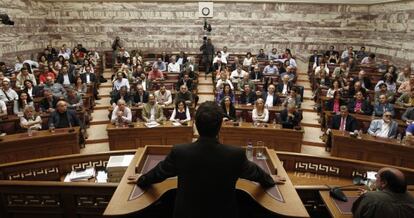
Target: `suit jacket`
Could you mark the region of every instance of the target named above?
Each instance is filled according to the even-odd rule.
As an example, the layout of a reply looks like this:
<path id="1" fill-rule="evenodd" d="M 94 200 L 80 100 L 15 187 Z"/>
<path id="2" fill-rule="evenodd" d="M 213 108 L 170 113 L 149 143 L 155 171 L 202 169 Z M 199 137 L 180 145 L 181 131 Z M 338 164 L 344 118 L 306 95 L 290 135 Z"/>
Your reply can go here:
<path id="1" fill-rule="evenodd" d="M 403 114 L 401 119 L 404 121 L 410 120 L 414 120 L 414 107 L 410 107 L 408 108 L 407 108 L 405 112 Z"/>
<path id="2" fill-rule="evenodd" d="M 40 102 L 39 104 L 41 109 L 41 110 L 45 111 L 49 109 L 50 107 L 49 103 L 47 99 L 48 98 L 43 98 Z M 52 105 L 53 108 L 56 108 L 56 105 L 59 99 L 58 97 L 53 96 Z"/>
<path id="3" fill-rule="evenodd" d="M 68 120 L 68 123 L 70 123 L 72 127 L 79 126 L 82 128 L 83 127 L 76 113 L 76 111 L 68 109 L 66 112 L 66 116 Z M 60 116 L 57 110 L 53 112 L 52 112 L 49 119 L 49 127 L 52 122 L 56 128 L 59 128 L 60 124 Z M 63 128 L 69 128 L 70 126 L 69 124 L 68 126 L 60 127 Z"/>
<path id="4" fill-rule="evenodd" d="M 319 66 L 319 64 L 321 56 L 319 55 L 311 55 L 309 59 L 310 64 L 311 63 L 315 63 L 315 57 L 316 59 L 316 65 Z"/>
<path id="5" fill-rule="evenodd" d="M 372 108 L 369 102 L 365 100 L 363 100 L 361 107 L 362 112 L 363 110 L 363 114 L 367 115 L 371 115 L 372 113 Z M 348 105 L 348 111 L 351 113 L 356 113 L 354 112 L 355 108 L 355 103 L 356 103 L 355 99 L 351 99 Z"/>
<path id="6" fill-rule="evenodd" d="M 386 112 L 387 111 L 391 112 L 393 117 L 395 116 L 394 106 L 392 104 L 388 103 L 384 105 L 379 105 L 381 104 L 377 103 L 374 106 L 374 111 L 376 116 L 382 116 L 384 112 L 384 108 Z"/>
<path id="7" fill-rule="evenodd" d="M 246 104 L 248 103 L 253 104 L 256 100 L 256 94 L 253 92 L 251 90 L 249 94 L 247 94 L 244 92 L 242 92 L 242 93 L 239 100 L 240 100 L 240 104 Z"/>
<path id="8" fill-rule="evenodd" d="M 273 102 L 273 106 L 280 104 L 281 102 L 280 98 L 278 97 L 276 93 L 274 93 Z M 264 92 L 263 95 L 263 99 L 266 104 L 266 101 L 268 93 L 266 92 Z"/>
<path id="9" fill-rule="evenodd" d="M 196 142 L 190 144 L 176 145 L 164 160 L 146 174 L 140 177 L 137 183 L 139 187 L 145 187 L 151 184 L 161 182 L 170 177 L 178 176 L 178 187 L 173 215 L 174 218 L 202 218 L 223 217 L 234 218 L 239 216 L 236 198 L 235 185 L 238 178 L 242 178 L 258 182 L 264 187 L 269 187 L 275 184 L 272 178 L 254 163 L 247 160 L 244 149 L 238 147 L 225 145 L 220 144 L 216 138 L 205 137 L 201 136 Z"/>
<path id="10" fill-rule="evenodd" d="M 362 81 L 364 84 L 365 88 L 369 90 L 375 88 L 373 87 L 372 86 L 371 81 L 368 77 L 364 77 Z M 354 77 L 353 80 L 354 81 L 350 84 L 351 86 L 352 88 L 353 86 L 353 84 L 357 81 L 359 81 L 358 77 Z"/>
<path id="11" fill-rule="evenodd" d="M 256 73 L 253 71 L 248 75 L 250 75 L 250 79 L 255 80 L 255 79 L 262 80 L 263 78 L 263 73 L 261 71 Z"/>
<path id="12" fill-rule="evenodd" d="M 186 85 L 189 91 L 192 91 L 193 89 L 193 81 L 192 79 L 188 79 L 186 83 Z M 178 91 L 179 91 L 182 84 L 183 86 L 185 82 L 183 79 L 181 79 L 177 82 L 176 89 Z"/>
<path id="13" fill-rule="evenodd" d="M 110 102 L 111 106 L 113 103 L 117 104 L 118 100 L 121 99 L 120 93 L 118 92 L 116 92 L 111 98 Z M 126 95 L 124 97 L 125 102 L 128 104 L 128 101 L 129 103 L 132 99 L 131 97 L 127 92 Z M 144 96 L 144 101 L 145 99 L 145 94 Z M 139 98 L 138 99 L 139 101 Z"/>
<path id="14" fill-rule="evenodd" d="M 234 107 L 235 106 L 231 107 L 230 108 L 229 113 L 226 109 L 226 107 L 222 107 L 223 115 L 224 117 L 229 119 L 230 120 L 234 120 L 232 121 L 236 120 L 236 111 Z"/>
<path id="15" fill-rule="evenodd" d="M 144 91 L 142 100 L 144 101 L 142 101 L 141 102 L 140 97 L 138 93 L 137 91 L 133 96 L 133 99 L 134 103 L 147 103 L 148 101 L 149 93 L 145 91 Z"/>
<path id="16" fill-rule="evenodd" d="M 151 116 L 151 107 L 148 103 L 144 105 L 142 109 L 142 117 L 145 122 L 148 122 Z M 157 104 L 154 105 L 155 109 L 155 120 L 158 122 L 162 120 L 165 120 L 165 117 L 163 112 L 163 108 Z"/>
<path id="17" fill-rule="evenodd" d="M 292 128 L 296 126 L 300 126 L 300 123 L 302 119 L 302 115 L 301 113 L 296 111 L 293 115 L 294 115 L 293 118 L 288 116 L 288 111 L 289 110 L 285 109 L 281 111 L 280 116 L 280 122 L 283 126 L 283 128 Z"/>
<path id="18" fill-rule="evenodd" d="M 33 86 L 32 89 L 32 96 L 35 97 L 42 97 L 43 95 L 43 87 L 39 86 Z M 23 91 L 27 93 L 28 93 L 28 91 L 26 87 Z"/>
<path id="19" fill-rule="evenodd" d="M 56 81 L 61 84 L 63 84 L 64 80 L 64 78 L 63 74 L 59 73 L 57 78 Z M 75 83 L 75 77 L 70 73 L 68 73 L 70 83 L 73 84 Z"/>
<path id="20" fill-rule="evenodd" d="M 372 120 L 368 130 L 368 134 L 373 135 L 381 131 L 381 128 L 383 124 L 382 119 L 375 119 L 377 120 Z M 392 120 L 390 128 L 388 135 L 388 138 L 394 138 L 397 136 L 398 130 L 398 124 L 396 121 Z"/>
<path id="21" fill-rule="evenodd" d="M 95 83 L 97 82 L 97 79 L 95 74 L 93 73 L 88 74 L 90 75 L 90 82 Z M 82 83 L 86 83 L 87 82 L 86 79 L 86 73 L 84 73 L 80 75 L 82 82 Z"/>
<path id="22" fill-rule="evenodd" d="M 283 86 L 284 86 L 283 82 L 281 82 L 277 84 L 276 89 L 278 93 L 281 93 L 283 90 Z M 288 93 L 290 91 L 292 87 L 292 83 L 290 82 L 289 81 L 287 85 L 287 89 Z"/>
<path id="23" fill-rule="evenodd" d="M 345 130 L 349 132 L 354 132 L 358 127 L 358 123 L 356 119 L 353 116 L 349 115 L 348 115 L 345 121 Z M 340 129 L 341 119 L 341 115 L 335 115 L 334 117 L 333 115 L 331 122 L 329 126 L 329 128 L 338 130 Z"/>

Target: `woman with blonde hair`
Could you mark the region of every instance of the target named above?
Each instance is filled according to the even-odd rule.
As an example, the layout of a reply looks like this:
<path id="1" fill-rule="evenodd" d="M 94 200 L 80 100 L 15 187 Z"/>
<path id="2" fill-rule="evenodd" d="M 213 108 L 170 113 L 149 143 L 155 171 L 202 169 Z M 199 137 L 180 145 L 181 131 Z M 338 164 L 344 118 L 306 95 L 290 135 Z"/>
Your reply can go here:
<path id="1" fill-rule="evenodd" d="M 260 98 L 256 100 L 254 110 L 253 108 L 252 114 L 252 118 L 253 122 L 256 122 L 267 123 L 269 119 L 269 112 L 267 108 L 265 108 L 265 104 L 263 99 L 261 98 Z"/>

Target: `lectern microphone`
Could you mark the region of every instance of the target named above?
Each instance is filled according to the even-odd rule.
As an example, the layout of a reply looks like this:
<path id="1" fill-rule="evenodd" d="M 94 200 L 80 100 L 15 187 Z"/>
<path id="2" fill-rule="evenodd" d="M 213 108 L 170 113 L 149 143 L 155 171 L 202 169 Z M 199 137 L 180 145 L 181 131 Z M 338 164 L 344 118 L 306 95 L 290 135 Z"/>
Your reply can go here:
<path id="1" fill-rule="evenodd" d="M 331 187 L 327 185 L 328 188 L 330 188 L 330 190 L 329 192 L 331 197 L 332 197 L 338 200 L 346 202 L 348 201 L 348 199 L 344 193 L 343 193 L 342 189 L 345 188 L 355 186 L 359 186 L 364 185 L 363 178 L 358 176 L 353 178 L 353 184 L 351 185 L 342 186 L 338 187 Z"/>

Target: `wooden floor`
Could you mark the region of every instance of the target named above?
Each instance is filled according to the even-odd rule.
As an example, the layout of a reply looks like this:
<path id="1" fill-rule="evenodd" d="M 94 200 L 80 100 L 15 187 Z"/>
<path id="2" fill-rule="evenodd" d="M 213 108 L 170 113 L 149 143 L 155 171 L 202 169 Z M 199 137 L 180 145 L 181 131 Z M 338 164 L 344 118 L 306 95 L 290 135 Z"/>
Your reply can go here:
<path id="1" fill-rule="evenodd" d="M 301 121 L 305 131 L 302 147 L 302 153 L 324 156 L 330 156 L 330 153 L 325 152 L 322 141 L 318 138 L 322 133 L 320 129 L 318 121 L 319 117 L 314 108 L 314 102 L 310 99 L 312 95 L 309 79 L 306 73 L 307 71 L 307 64 L 302 62 L 298 61 L 299 71 L 297 84 L 304 86 L 305 89 L 304 94 L 304 101 L 302 104 L 304 119 Z M 111 90 L 111 84 L 109 79 L 111 76 L 111 69 L 106 69 L 104 72 L 104 77 L 108 79 L 107 83 L 102 84 L 99 93 L 101 100 L 96 101 L 95 111 L 91 114 L 93 119 L 90 127 L 87 131 L 89 136 L 85 148 L 81 149 L 81 153 L 93 153 L 109 151 L 108 138 L 105 125 L 109 123 L 108 114 L 108 109 L 110 106 L 110 100 L 109 93 Z M 198 89 L 200 98 L 199 103 L 210 100 L 214 100 L 212 80 L 210 75 L 205 79 L 202 72 L 199 78 L 199 84 Z M 197 133 L 195 129 L 195 137 L 197 137 Z"/>

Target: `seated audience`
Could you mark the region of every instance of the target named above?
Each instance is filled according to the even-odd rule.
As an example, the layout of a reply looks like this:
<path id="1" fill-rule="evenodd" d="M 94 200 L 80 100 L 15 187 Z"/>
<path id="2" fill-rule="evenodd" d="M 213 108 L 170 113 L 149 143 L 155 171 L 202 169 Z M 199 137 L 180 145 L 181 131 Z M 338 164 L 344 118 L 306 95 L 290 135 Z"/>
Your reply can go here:
<path id="1" fill-rule="evenodd" d="M 8 110 L 7 112 L 7 107 L 6 103 L 2 100 L 0 100 L 0 118 L 6 116 L 7 116 Z"/>
<path id="2" fill-rule="evenodd" d="M 144 89 L 142 85 L 138 84 L 136 87 L 136 92 L 134 93 L 132 97 L 133 103 L 134 106 L 141 105 L 147 103 L 149 98 L 149 93 L 146 91 Z"/>
<path id="3" fill-rule="evenodd" d="M 387 111 L 383 113 L 382 119 L 378 119 L 372 120 L 370 126 L 367 133 L 373 136 L 384 138 L 394 138 L 397 136 L 398 130 L 398 124 L 396 121 L 392 120 L 392 113 L 388 111 Z"/>
<path id="4" fill-rule="evenodd" d="M 367 89 L 363 88 L 360 82 L 361 81 L 355 81 L 355 82 L 352 86 L 350 85 L 348 92 L 348 98 L 354 98 L 356 93 L 359 92 L 361 92 L 364 97 L 367 98 L 368 94 L 367 96 Z"/>
<path id="5" fill-rule="evenodd" d="M 409 125 L 413 123 L 414 121 L 414 107 L 410 107 L 406 109 L 401 118 L 401 119 L 407 123 L 407 125 Z"/>
<path id="6" fill-rule="evenodd" d="M 174 121 L 182 124 L 187 123 L 191 120 L 190 112 L 189 108 L 184 101 L 178 101 L 177 103 L 176 101 L 175 107 L 170 118 L 170 121 Z"/>
<path id="7" fill-rule="evenodd" d="M 414 106 L 414 90 L 410 91 L 412 92 L 405 93 L 400 96 L 396 101 L 396 104 L 403 107 L 410 107 Z"/>
<path id="8" fill-rule="evenodd" d="M 63 99 L 66 95 L 66 90 L 63 86 L 63 85 L 59 83 L 55 83 L 52 78 L 48 76 L 46 80 L 46 84 L 44 86 L 44 90 L 50 90 L 54 96 L 58 97 Z"/>
<path id="9" fill-rule="evenodd" d="M 229 96 L 225 96 L 221 102 L 220 104 L 223 112 L 223 120 L 226 121 L 236 121 L 236 111 L 233 103 L 232 102 L 230 97 Z"/>
<path id="10" fill-rule="evenodd" d="M 393 118 L 395 115 L 394 106 L 390 103 L 387 100 L 386 96 L 384 95 L 380 95 L 379 100 L 374 106 L 374 112 L 375 116 L 382 116 L 385 111 L 387 111 L 391 112 Z"/>
<path id="11" fill-rule="evenodd" d="M 226 84 L 224 84 L 224 86 L 222 90 L 217 94 L 217 96 L 216 100 L 217 104 L 221 104 L 220 103 L 225 96 L 231 97 L 230 98 L 233 104 L 234 102 L 235 104 L 235 97 L 231 89 L 230 85 Z"/>
<path id="12" fill-rule="evenodd" d="M 363 65 L 370 66 L 374 66 L 376 64 L 375 61 L 375 55 L 376 54 L 372 53 L 370 54 L 368 55 L 370 56 L 367 56 L 362 59 L 360 64 Z M 358 60 L 358 57 L 357 58 Z"/>
<path id="13" fill-rule="evenodd" d="M 357 200 L 352 204 L 352 213 L 354 218 L 382 217 L 405 218 L 413 217 L 414 213 L 414 197 L 407 190 L 407 183 L 403 173 L 398 169 L 386 167 L 379 170 L 376 175 L 375 186 L 377 190 L 375 191 L 363 191 Z"/>
<path id="14" fill-rule="evenodd" d="M 132 98 L 128 92 L 126 86 L 124 86 L 120 88 L 119 92 L 113 92 L 111 98 L 110 103 L 114 109 L 116 106 L 118 101 L 121 100 L 123 100 L 128 106 L 131 103 L 132 99 Z"/>
<path id="15" fill-rule="evenodd" d="M 263 71 L 262 74 L 268 76 L 274 76 L 279 75 L 279 71 L 277 67 L 274 64 L 273 60 L 270 60 L 269 63 L 270 64 L 266 66 Z"/>
<path id="16" fill-rule="evenodd" d="M 354 113 L 367 115 L 371 115 L 372 113 L 372 109 L 370 103 L 366 100 L 365 100 L 363 95 L 361 91 L 360 91 L 356 93 L 355 98 L 351 99 L 348 104 L 348 108 L 350 113 Z"/>
<path id="17" fill-rule="evenodd" d="M 293 68 L 295 71 L 297 67 L 297 65 L 296 60 L 291 56 L 293 55 L 289 53 L 288 55 L 287 53 L 287 60 L 285 61 L 289 61 L 289 66 Z"/>
<path id="18" fill-rule="evenodd" d="M 403 68 L 402 72 L 399 73 L 397 79 L 397 85 L 401 85 L 401 84 L 410 80 L 411 71 L 411 67 L 409 66 L 407 66 Z"/>
<path id="19" fill-rule="evenodd" d="M 117 80 L 113 81 L 113 90 L 115 91 L 119 91 L 121 87 L 125 86 L 127 87 L 127 91 L 131 90 L 130 89 L 130 85 L 128 79 L 124 78 L 124 77 L 122 72 L 118 71 L 116 75 L 116 79 Z"/>
<path id="20" fill-rule="evenodd" d="M 159 70 L 157 66 L 153 66 L 151 71 L 148 72 L 148 80 L 153 81 L 157 81 L 164 80 L 164 74 Z"/>
<path id="21" fill-rule="evenodd" d="M 326 97 L 330 98 L 334 97 L 334 93 L 337 92 L 338 92 L 342 93 L 343 89 L 341 83 L 337 80 L 333 80 L 330 87 L 327 92 Z"/>
<path id="22" fill-rule="evenodd" d="M 115 106 L 111 116 L 111 123 L 112 123 L 116 125 L 124 125 L 128 124 L 132 122 L 132 114 L 131 110 L 123 99 L 119 99 L 116 106 Z"/>
<path id="23" fill-rule="evenodd" d="M 414 134 L 414 124 L 412 123 L 408 124 L 406 125 L 408 125 L 405 131 L 405 135 L 408 137 L 412 138 L 412 137 Z"/>
<path id="24" fill-rule="evenodd" d="M 71 128 L 77 126 L 81 126 L 82 128 L 82 125 L 75 111 L 71 110 L 67 108 L 67 103 L 63 100 L 59 100 L 57 103 L 56 110 L 52 112 L 49 118 L 49 125 L 50 127 L 52 123 L 55 128 Z"/>
<path id="25" fill-rule="evenodd" d="M 88 84 L 92 83 L 96 83 L 98 82 L 96 76 L 92 71 L 90 66 L 86 66 L 88 67 L 85 67 L 85 73 L 81 74 L 80 77 L 81 78 L 83 83 Z"/>
<path id="26" fill-rule="evenodd" d="M 333 73 L 332 75 L 335 79 L 346 78 L 348 77 L 349 71 L 348 67 L 346 63 L 342 62 L 339 67 L 337 67 L 335 68 Z"/>
<path id="27" fill-rule="evenodd" d="M 281 123 L 283 128 L 287 128 L 292 129 L 299 126 L 302 119 L 302 114 L 299 112 L 297 110 L 295 106 L 296 105 L 288 105 L 285 109 L 281 111 L 280 116 L 280 123 Z"/>
<path id="28" fill-rule="evenodd" d="M 244 90 L 244 86 L 247 85 L 249 86 L 252 91 L 254 91 L 256 87 L 254 82 L 251 80 L 250 79 L 248 74 L 245 74 L 243 77 L 243 79 L 239 81 L 238 85 L 238 89 L 239 91 L 243 91 Z"/>
<path id="29" fill-rule="evenodd" d="M 155 122 L 160 123 L 165 120 L 163 109 L 160 105 L 156 104 L 154 95 L 152 94 L 150 94 L 148 98 L 148 103 L 144 104 L 142 111 L 142 117 L 145 123 L 146 122 Z M 180 100 L 178 101 L 176 101 L 176 103 L 180 102 Z"/>
<path id="30" fill-rule="evenodd" d="M 341 93 L 339 91 L 335 91 L 333 95 L 333 98 L 329 99 L 326 103 L 326 110 L 328 111 L 332 111 L 339 114 L 341 106 L 346 106 L 346 101 L 341 97 Z"/>
<path id="31" fill-rule="evenodd" d="M 50 113 L 54 111 L 56 107 L 57 103 L 59 100 L 59 98 L 53 95 L 53 94 L 50 89 L 45 89 L 44 92 L 44 97 L 40 102 L 40 109 L 42 112 L 46 112 Z"/>
<path id="32" fill-rule="evenodd" d="M 40 116 L 36 114 L 35 108 L 33 106 L 27 105 L 24 109 L 23 116 L 20 117 L 20 127 L 24 129 L 29 129 L 29 128 L 38 130 L 42 129 L 42 121 Z"/>
<path id="33" fill-rule="evenodd" d="M 410 92 L 412 92 L 410 91 L 414 89 L 414 74 L 413 74 L 409 76 L 409 80 L 402 83 L 398 89 L 398 93 L 402 93 L 401 94 Z"/>
<path id="34" fill-rule="evenodd" d="M 354 117 L 349 114 L 348 108 L 344 105 L 340 106 L 340 114 L 337 114 L 333 116 L 329 126 L 330 129 L 340 130 L 344 131 L 353 132 L 358 129 L 358 122 Z"/>
<path id="35" fill-rule="evenodd" d="M 13 69 L 10 68 L 6 66 L 7 65 L 3 62 L 0 62 L 0 74 L 1 72 L 4 76 L 9 77 L 15 77 L 15 75 Z"/>
<path id="36" fill-rule="evenodd" d="M 56 82 L 61 84 L 65 87 L 69 87 L 70 85 L 75 83 L 75 76 L 73 74 L 69 73 L 67 66 L 62 66 L 62 68 L 57 77 Z"/>
<path id="37" fill-rule="evenodd" d="M 231 75 L 230 76 L 231 81 L 234 83 L 238 83 L 245 75 L 250 75 L 245 71 L 243 70 L 241 65 L 238 65 L 236 70 L 232 71 Z"/>
<path id="38" fill-rule="evenodd" d="M 30 69 L 30 71 L 32 71 L 32 67 L 39 68 L 39 63 L 35 61 L 29 60 L 24 60 L 23 62 L 23 57 L 20 55 L 18 55 L 17 58 L 17 64 L 16 62 L 14 71 L 17 72 L 19 72 L 23 67 L 23 65 L 27 63 Z"/>
<path id="39" fill-rule="evenodd" d="M 294 68 L 290 66 L 289 65 L 286 69 L 286 72 L 281 74 L 280 77 L 282 78 L 286 76 L 290 77 L 289 78 L 290 83 L 291 82 L 295 82 L 294 81 L 296 77 L 294 70 Z"/>
<path id="40" fill-rule="evenodd" d="M 364 58 L 370 56 L 368 55 L 371 55 L 366 52 L 366 48 L 363 46 L 361 46 L 360 50 L 356 52 L 356 54 L 355 55 L 357 60 L 360 61 L 364 59 Z"/>
<path id="41" fill-rule="evenodd" d="M 168 65 L 168 72 L 171 73 L 180 73 L 180 64 L 176 62 L 176 56 L 172 56 L 170 59 L 170 63 Z"/>
<path id="42" fill-rule="evenodd" d="M 262 100 L 264 100 L 266 106 L 268 107 L 272 107 L 277 105 L 281 103 L 281 102 L 275 91 L 275 86 L 272 84 L 270 84 L 267 89 L 267 92 L 264 93 L 263 96 Z"/>
<path id="43" fill-rule="evenodd" d="M 323 61 L 322 63 L 321 61 L 321 65 L 316 67 L 314 71 L 315 73 L 315 78 L 320 78 L 320 76 L 323 72 L 325 75 L 329 75 L 329 71 L 330 73 L 328 66 L 327 68 L 327 64 Z"/>
<path id="44" fill-rule="evenodd" d="M 71 88 L 70 87 L 67 91 L 67 95 L 66 99 L 67 105 L 68 108 L 74 110 L 80 110 L 83 106 L 83 101 L 82 96 L 78 93 L 77 93 L 75 89 Z"/>
<path id="45" fill-rule="evenodd" d="M 284 75 L 282 78 L 282 81 L 277 84 L 277 92 L 283 95 L 287 95 L 290 91 L 292 88 L 292 83 L 288 80 L 290 79 L 288 75 Z"/>
<path id="46" fill-rule="evenodd" d="M 33 74 L 29 74 L 29 72 L 27 68 L 22 68 L 19 74 L 17 74 L 16 79 L 16 85 L 15 83 L 16 88 L 20 89 L 24 89 L 24 81 L 28 80 L 32 81 L 34 85 L 37 85 L 37 82 L 35 76 Z"/>
<path id="47" fill-rule="evenodd" d="M 23 92 L 26 92 L 32 99 L 36 97 L 41 97 L 43 95 L 42 92 L 42 88 L 38 86 L 34 86 L 32 81 L 31 80 L 27 80 L 24 82 L 25 86 L 23 90 Z"/>
<path id="48" fill-rule="evenodd" d="M 267 60 L 268 58 L 264 51 L 264 49 L 260 49 L 258 54 L 256 56 L 257 59 L 260 60 Z"/>
<path id="49" fill-rule="evenodd" d="M 222 52 L 221 50 L 221 54 L 222 58 L 226 60 L 227 62 L 230 54 L 228 51 L 228 50 L 227 46 L 224 46 Z"/>
<path id="50" fill-rule="evenodd" d="M 182 85 L 186 85 L 189 91 L 192 91 L 194 87 L 193 86 L 193 81 L 190 77 L 188 73 L 186 73 L 182 76 L 184 77 L 180 79 L 179 80 L 176 85 L 176 89 L 178 92 L 181 86 Z"/>
<path id="51" fill-rule="evenodd" d="M 379 85 L 383 83 L 387 84 L 387 90 L 395 93 L 397 91 L 396 86 L 396 82 L 395 84 L 394 78 L 391 74 L 387 73 L 383 76 L 385 77 L 377 83 L 374 90 L 377 91 L 379 91 Z"/>
<path id="52" fill-rule="evenodd" d="M 355 77 L 351 78 L 351 81 L 354 85 L 357 82 L 359 82 L 361 87 L 364 89 L 369 90 L 374 87 L 371 86 L 371 81 L 364 70 L 360 70 L 357 77 Z"/>
<path id="53" fill-rule="evenodd" d="M 379 100 L 380 95 L 385 95 L 388 102 L 394 102 L 394 93 L 390 91 L 388 91 L 387 86 L 387 84 L 385 83 L 383 83 L 379 85 L 379 89 L 381 90 L 375 92 L 375 102 L 376 104 Z"/>
<path id="54" fill-rule="evenodd" d="M 272 48 L 271 52 L 269 53 L 268 58 L 270 60 L 275 60 L 279 59 L 279 55 L 277 54 L 277 50 L 276 48 Z"/>
<path id="55" fill-rule="evenodd" d="M 254 70 L 250 72 L 250 79 L 255 80 L 260 80 L 260 82 L 263 78 L 263 74 L 260 70 L 260 67 L 257 66 L 252 69 Z"/>
<path id="56" fill-rule="evenodd" d="M 185 101 L 187 105 L 191 105 L 193 103 L 194 99 L 194 98 L 191 92 L 189 91 L 188 90 L 186 86 L 182 85 L 180 88 L 180 90 L 176 95 L 174 102 L 175 103 L 177 103 L 179 101 Z"/>
<path id="57" fill-rule="evenodd" d="M 176 60 L 176 61 L 181 67 L 181 65 L 185 65 L 187 63 L 188 59 L 187 58 L 187 54 L 183 51 L 179 51 L 181 52 L 177 55 Z"/>
<path id="58" fill-rule="evenodd" d="M 213 64 L 217 63 L 218 62 L 222 63 L 227 64 L 227 60 L 225 56 L 224 58 L 222 54 L 224 54 L 220 51 L 217 51 L 216 55 L 213 60 Z"/>
<path id="59" fill-rule="evenodd" d="M 224 84 L 228 84 L 232 90 L 234 89 L 233 85 L 231 81 L 227 79 L 227 76 L 223 69 L 220 73 L 220 78 L 217 82 L 216 85 L 216 89 L 217 91 L 222 89 L 224 85 Z"/>
<path id="60" fill-rule="evenodd" d="M 6 80 L 3 80 L 2 83 L 2 88 L 0 90 L 0 100 L 1 100 L 7 103 L 8 102 L 12 102 L 18 99 L 18 95 L 10 86 L 10 82 Z"/>
<path id="61" fill-rule="evenodd" d="M 158 58 L 156 62 L 155 61 L 152 67 L 153 69 L 155 68 L 160 71 L 162 72 L 166 72 L 167 71 L 167 67 L 165 62 L 161 59 L 163 58 Z M 166 58 L 168 58 L 167 62 L 169 59 L 169 57 Z"/>
<path id="62" fill-rule="evenodd" d="M 156 101 L 157 104 L 163 106 L 167 106 L 171 104 L 172 104 L 172 95 L 170 90 L 167 90 L 164 84 L 161 84 L 160 87 L 160 89 L 154 92 L 154 94 Z"/>
<path id="63" fill-rule="evenodd" d="M 298 88 L 294 87 L 290 90 L 288 97 L 287 95 L 282 104 L 282 105 L 286 107 L 293 107 L 300 108 L 301 106 L 301 97 L 298 93 L 297 95 L 297 89 Z"/>
<path id="64" fill-rule="evenodd" d="M 250 105 L 254 103 L 256 99 L 256 96 L 253 90 L 251 90 L 250 86 L 247 84 L 244 85 L 244 90 L 242 92 L 240 96 L 240 104 L 245 104 Z"/>
<path id="65" fill-rule="evenodd" d="M 348 49 L 343 51 L 341 57 L 341 59 L 344 59 L 350 56 L 350 55 L 354 56 L 355 54 L 353 51 L 353 47 L 351 46 L 349 47 L 348 48 Z"/>
<path id="66" fill-rule="evenodd" d="M 252 64 L 253 58 L 251 52 L 247 52 L 246 56 L 243 61 L 243 67 L 250 67 Z"/>
<path id="67" fill-rule="evenodd" d="M 252 114 L 252 118 L 253 122 L 258 123 L 267 123 L 269 119 L 269 112 L 267 108 L 265 108 L 264 100 L 261 98 L 260 98 L 256 100 L 254 110 L 253 108 Z"/>
<path id="68" fill-rule="evenodd" d="M 226 64 L 221 61 L 223 60 L 219 59 L 218 58 L 217 62 L 213 63 L 213 66 L 212 67 L 214 72 L 217 74 L 222 70 L 226 68 Z"/>
<path id="69" fill-rule="evenodd" d="M 23 112 L 26 106 L 34 106 L 34 104 L 32 98 L 29 97 L 27 93 L 23 92 L 22 91 L 19 95 L 19 99 L 15 101 L 14 102 L 13 113 L 16 115 L 23 114 Z"/>
<path id="70" fill-rule="evenodd" d="M 88 88 L 87 84 L 82 82 L 82 81 L 81 77 L 76 77 L 75 80 L 75 85 L 74 83 L 73 88 L 75 91 L 83 96 L 83 95 L 87 94 Z"/>

